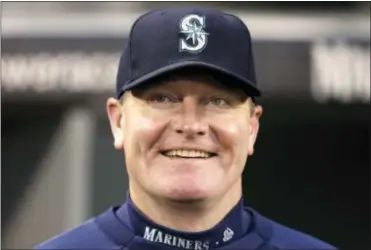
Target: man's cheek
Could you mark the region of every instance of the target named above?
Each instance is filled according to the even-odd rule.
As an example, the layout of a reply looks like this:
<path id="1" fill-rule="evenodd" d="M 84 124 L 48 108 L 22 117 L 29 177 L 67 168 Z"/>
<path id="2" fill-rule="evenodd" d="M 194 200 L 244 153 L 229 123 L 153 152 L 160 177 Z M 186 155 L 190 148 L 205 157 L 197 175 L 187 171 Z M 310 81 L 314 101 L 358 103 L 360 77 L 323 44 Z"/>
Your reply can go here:
<path id="1" fill-rule="evenodd" d="M 248 130 L 246 125 L 242 123 L 227 121 L 224 122 L 219 124 L 218 125 L 218 129 L 220 133 L 224 139 L 223 141 L 228 144 L 232 146 L 238 144 L 245 139 L 247 139 L 248 135 Z"/>
<path id="2" fill-rule="evenodd" d="M 150 150 L 153 146 L 159 139 L 161 131 L 162 126 L 161 122 L 157 119 L 153 119 L 152 117 L 146 118 L 142 118 L 137 120 L 137 122 L 132 124 L 132 132 L 135 136 L 131 139 L 133 139 L 135 144 L 136 142 L 140 148 L 142 152 Z"/>

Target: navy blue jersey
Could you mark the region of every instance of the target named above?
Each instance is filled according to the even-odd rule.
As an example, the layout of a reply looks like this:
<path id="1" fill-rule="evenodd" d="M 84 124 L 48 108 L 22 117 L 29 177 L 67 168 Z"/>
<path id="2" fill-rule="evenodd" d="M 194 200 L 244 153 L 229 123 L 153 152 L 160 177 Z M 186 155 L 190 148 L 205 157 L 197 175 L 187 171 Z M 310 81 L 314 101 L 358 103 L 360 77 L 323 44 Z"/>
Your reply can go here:
<path id="1" fill-rule="evenodd" d="M 320 240 L 308 235 L 289 228 L 264 217 L 253 209 L 244 207 L 242 200 L 237 204 L 221 223 L 214 228 L 204 232 L 198 233 L 186 233 L 172 230 L 156 224 L 140 212 L 128 198 L 128 201 L 119 207 L 113 207 L 105 212 L 75 228 L 51 239 L 37 246 L 36 249 L 109 249 L 136 250 L 179 250 L 184 249 L 203 250 L 212 249 L 249 250 L 262 249 L 266 250 L 275 249 L 315 249 L 328 250 L 336 248 Z"/>

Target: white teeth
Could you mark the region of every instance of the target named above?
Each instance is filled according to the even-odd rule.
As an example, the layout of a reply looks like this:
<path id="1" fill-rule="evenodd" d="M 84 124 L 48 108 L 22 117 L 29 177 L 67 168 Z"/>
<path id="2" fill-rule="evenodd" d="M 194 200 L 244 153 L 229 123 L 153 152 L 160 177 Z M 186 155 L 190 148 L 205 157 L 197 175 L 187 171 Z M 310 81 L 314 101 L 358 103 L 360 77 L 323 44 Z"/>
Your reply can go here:
<path id="1" fill-rule="evenodd" d="M 194 157 L 201 158 L 207 158 L 211 156 L 210 153 L 204 152 L 205 151 L 189 150 L 183 150 L 180 149 L 176 150 L 170 150 L 164 153 L 167 156 L 173 156 L 186 157 L 190 158 Z"/>

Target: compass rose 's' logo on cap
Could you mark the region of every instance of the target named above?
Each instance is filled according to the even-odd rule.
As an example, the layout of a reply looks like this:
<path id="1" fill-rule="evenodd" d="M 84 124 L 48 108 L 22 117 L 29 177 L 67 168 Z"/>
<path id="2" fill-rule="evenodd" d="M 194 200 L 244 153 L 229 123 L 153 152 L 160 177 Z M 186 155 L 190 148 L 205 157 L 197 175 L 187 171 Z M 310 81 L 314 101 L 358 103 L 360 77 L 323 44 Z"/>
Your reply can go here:
<path id="1" fill-rule="evenodd" d="M 200 52 L 206 47 L 207 43 L 207 39 L 209 34 L 204 30 L 206 26 L 205 21 L 206 18 L 204 16 L 200 16 L 195 14 L 191 14 L 184 17 L 180 22 L 180 29 L 181 29 L 180 33 L 183 34 L 185 38 L 180 39 L 180 51 L 186 51 L 194 53 Z"/>

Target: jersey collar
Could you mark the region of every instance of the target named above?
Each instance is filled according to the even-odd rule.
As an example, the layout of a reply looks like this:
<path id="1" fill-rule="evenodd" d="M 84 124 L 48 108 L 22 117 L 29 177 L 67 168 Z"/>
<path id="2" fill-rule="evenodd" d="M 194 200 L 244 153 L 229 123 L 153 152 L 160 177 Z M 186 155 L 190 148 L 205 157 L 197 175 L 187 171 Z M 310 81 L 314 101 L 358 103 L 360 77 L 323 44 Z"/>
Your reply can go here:
<path id="1" fill-rule="evenodd" d="M 129 226 L 137 237 L 142 237 L 144 240 L 182 249 L 212 249 L 221 247 L 240 239 L 246 233 L 251 221 L 250 215 L 244 211 L 244 206 L 242 197 L 240 200 L 218 225 L 211 229 L 206 231 L 194 233 L 177 231 L 163 226 L 156 223 L 151 220 L 139 210 L 128 195 L 127 197 L 127 201 L 121 208 L 117 210 L 117 216 L 122 220 L 127 221 Z"/>

